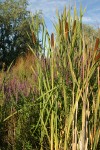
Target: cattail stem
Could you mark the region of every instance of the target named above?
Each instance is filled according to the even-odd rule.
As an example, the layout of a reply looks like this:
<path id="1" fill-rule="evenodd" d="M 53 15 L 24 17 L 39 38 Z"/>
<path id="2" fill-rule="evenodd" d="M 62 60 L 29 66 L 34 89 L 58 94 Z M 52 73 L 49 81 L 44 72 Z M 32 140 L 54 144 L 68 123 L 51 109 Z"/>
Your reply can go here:
<path id="1" fill-rule="evenodd" d="M 52 81 L 52 85 L 51 86 L 52 86 L 52 91 L 54 87 L 54 34 L 53 33 L 51 34 L 51 81 Z M 54 143 L 53 142 L 54 142 L 54 111 L 53 110 L 51 111 L 51 150 L 53 150 L 54 149 Z M 54 102 L 54 95 L 52 94 L 51 106 L 53 107 L 53 102 Z M 52 108 L 53 109 L 53 108 Z"/>

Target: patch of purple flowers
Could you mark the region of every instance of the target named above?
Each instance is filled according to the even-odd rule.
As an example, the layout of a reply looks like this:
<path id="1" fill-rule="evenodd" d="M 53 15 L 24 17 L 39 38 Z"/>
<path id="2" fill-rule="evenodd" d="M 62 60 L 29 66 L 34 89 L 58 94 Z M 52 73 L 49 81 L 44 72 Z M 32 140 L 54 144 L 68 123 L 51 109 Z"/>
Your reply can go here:
<path id="1" fill-rule="evenodd" d="M 32 85 L 26 80 L 20 81 L 20 80 L 16 78 L 13 78 L 11 79 L 4 84 L 4 93 L 6 97 L 6 100 L 8 100 L 12 98 L 13 96 L 17 102 L 18 101 L 21 94 L 22 95 L 26 97 L 28 97 L 30 93 L 32 90 Z"/>

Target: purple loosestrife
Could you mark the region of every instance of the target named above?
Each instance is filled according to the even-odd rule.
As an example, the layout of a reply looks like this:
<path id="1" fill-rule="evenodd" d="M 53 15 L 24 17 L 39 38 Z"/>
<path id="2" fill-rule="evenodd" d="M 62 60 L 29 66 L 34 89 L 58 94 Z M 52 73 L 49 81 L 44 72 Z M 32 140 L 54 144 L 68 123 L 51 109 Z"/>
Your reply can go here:
<path id="1" fill-rule="evenodd" d="M 32 93 L 32 87 L 30 83 L 28 83 L 30 82 L 25 80 L 21 81 L 20 80 L 16 78 L 12 78 L 14 79 L 9 80 L 6 84 L 4 92 L 5 94 L 6 100 L 10 100 L 12 96 L 13 97 L 14 97 L 16 101 L 16 102 L 20 99 L 20 95 L 22 95 L 26 97 L 28 97 L 30 93 L 31 91 Z"/>

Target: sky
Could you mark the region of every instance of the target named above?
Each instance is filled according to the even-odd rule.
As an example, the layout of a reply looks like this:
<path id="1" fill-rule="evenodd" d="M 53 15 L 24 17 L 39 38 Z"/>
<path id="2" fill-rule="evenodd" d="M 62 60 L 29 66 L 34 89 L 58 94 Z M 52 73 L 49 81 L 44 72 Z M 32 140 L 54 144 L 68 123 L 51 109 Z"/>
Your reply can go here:
<path id="1" fill-rule="evenodd" d="M 38 12 L 39 10 L 42 11 L 47 27 L 50 33 L 54 31 L 53 23 L 51 22 L 55 22 L 56 18 L 56 10 L 59 10 L 60 14 L 63 10 L 65 5 L 67 9 L 69 6 L 73 9 L 75 5 L 76 7 L 78 12 L 79 12 L 80 6 L 81 3 L 84 10 L 86 7 L 86 11 L 84 13 L 83 19 L 83 23 L 89 24 L 92 25 L 97 28 L 100 27 L 100 0 L 29 0 L 29 10 L 34 13 L 37 11 Z"/>

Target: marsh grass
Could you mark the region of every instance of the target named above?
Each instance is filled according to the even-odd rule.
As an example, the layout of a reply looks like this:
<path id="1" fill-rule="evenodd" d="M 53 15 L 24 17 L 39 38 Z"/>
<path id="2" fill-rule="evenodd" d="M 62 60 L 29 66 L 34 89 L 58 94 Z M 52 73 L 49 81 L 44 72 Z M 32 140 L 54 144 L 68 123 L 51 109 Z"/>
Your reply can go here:
<path id="1" fill-rule="evenodd" d="M 10 109 L 6 108 L 11 111 L 8 111 L 2 118 L 3 123 L 7 124 L 11 123 L 14 126 L 8 125 L 12 128 L 9 129 L 14 133 L 7 133 L 7 137 L 14 135 L 12 140 L 10 140 L 12 149 L 14 150 L 17 149 L 29 150 L 33 149 L 46 150 L 87 150 L 91 149 L 96 150 L 100 147 L 100 128 L 99 124 L 100 116 L 100 98 L 99 63 L 99 54 L 98 50 L 99 46 L 99 40 L 98 38 L 94 40 L 94 38 L 89 39 L 84 33 L 82 26 L 82 10 L 80 10 L 80 16 L 77 15 L 76 9 L 74 9 L 74 14 L 72 18 L 70 10 L 67 13 L 66 7 L 62 14 L 57 16 L 58 22 L 54 25 L 55 29 L 55 33 L 52 33 L 50 37 L 44 23 L 42 25 L 43 32 L 42 33 L 42 38 L 43 50 L 38 56 L 36 50 L 29 47 L 31 53 L 24 58 L 26 59 L 20 58 L 15 67 L 12 71 L 14 77 L 16 74 L 20 81 L 20 82 L 24 80 L 22 74 L 31 86 L 31 92 L 28 97 L 21 93 L 18 100 L 14 105 L 10 105 Z M 34 44 L 36 41 L 34 32 L 32 32 L 33 38 Z M 2 87 L 1 94 L 5 95 L 7 94 Z M 14 103 L 14 96 L 12 96 L 13 101 Z M 7 143 L 9 146 L 9 139 Z M 1 107 L 3 110 L 4 106 Z"/>

